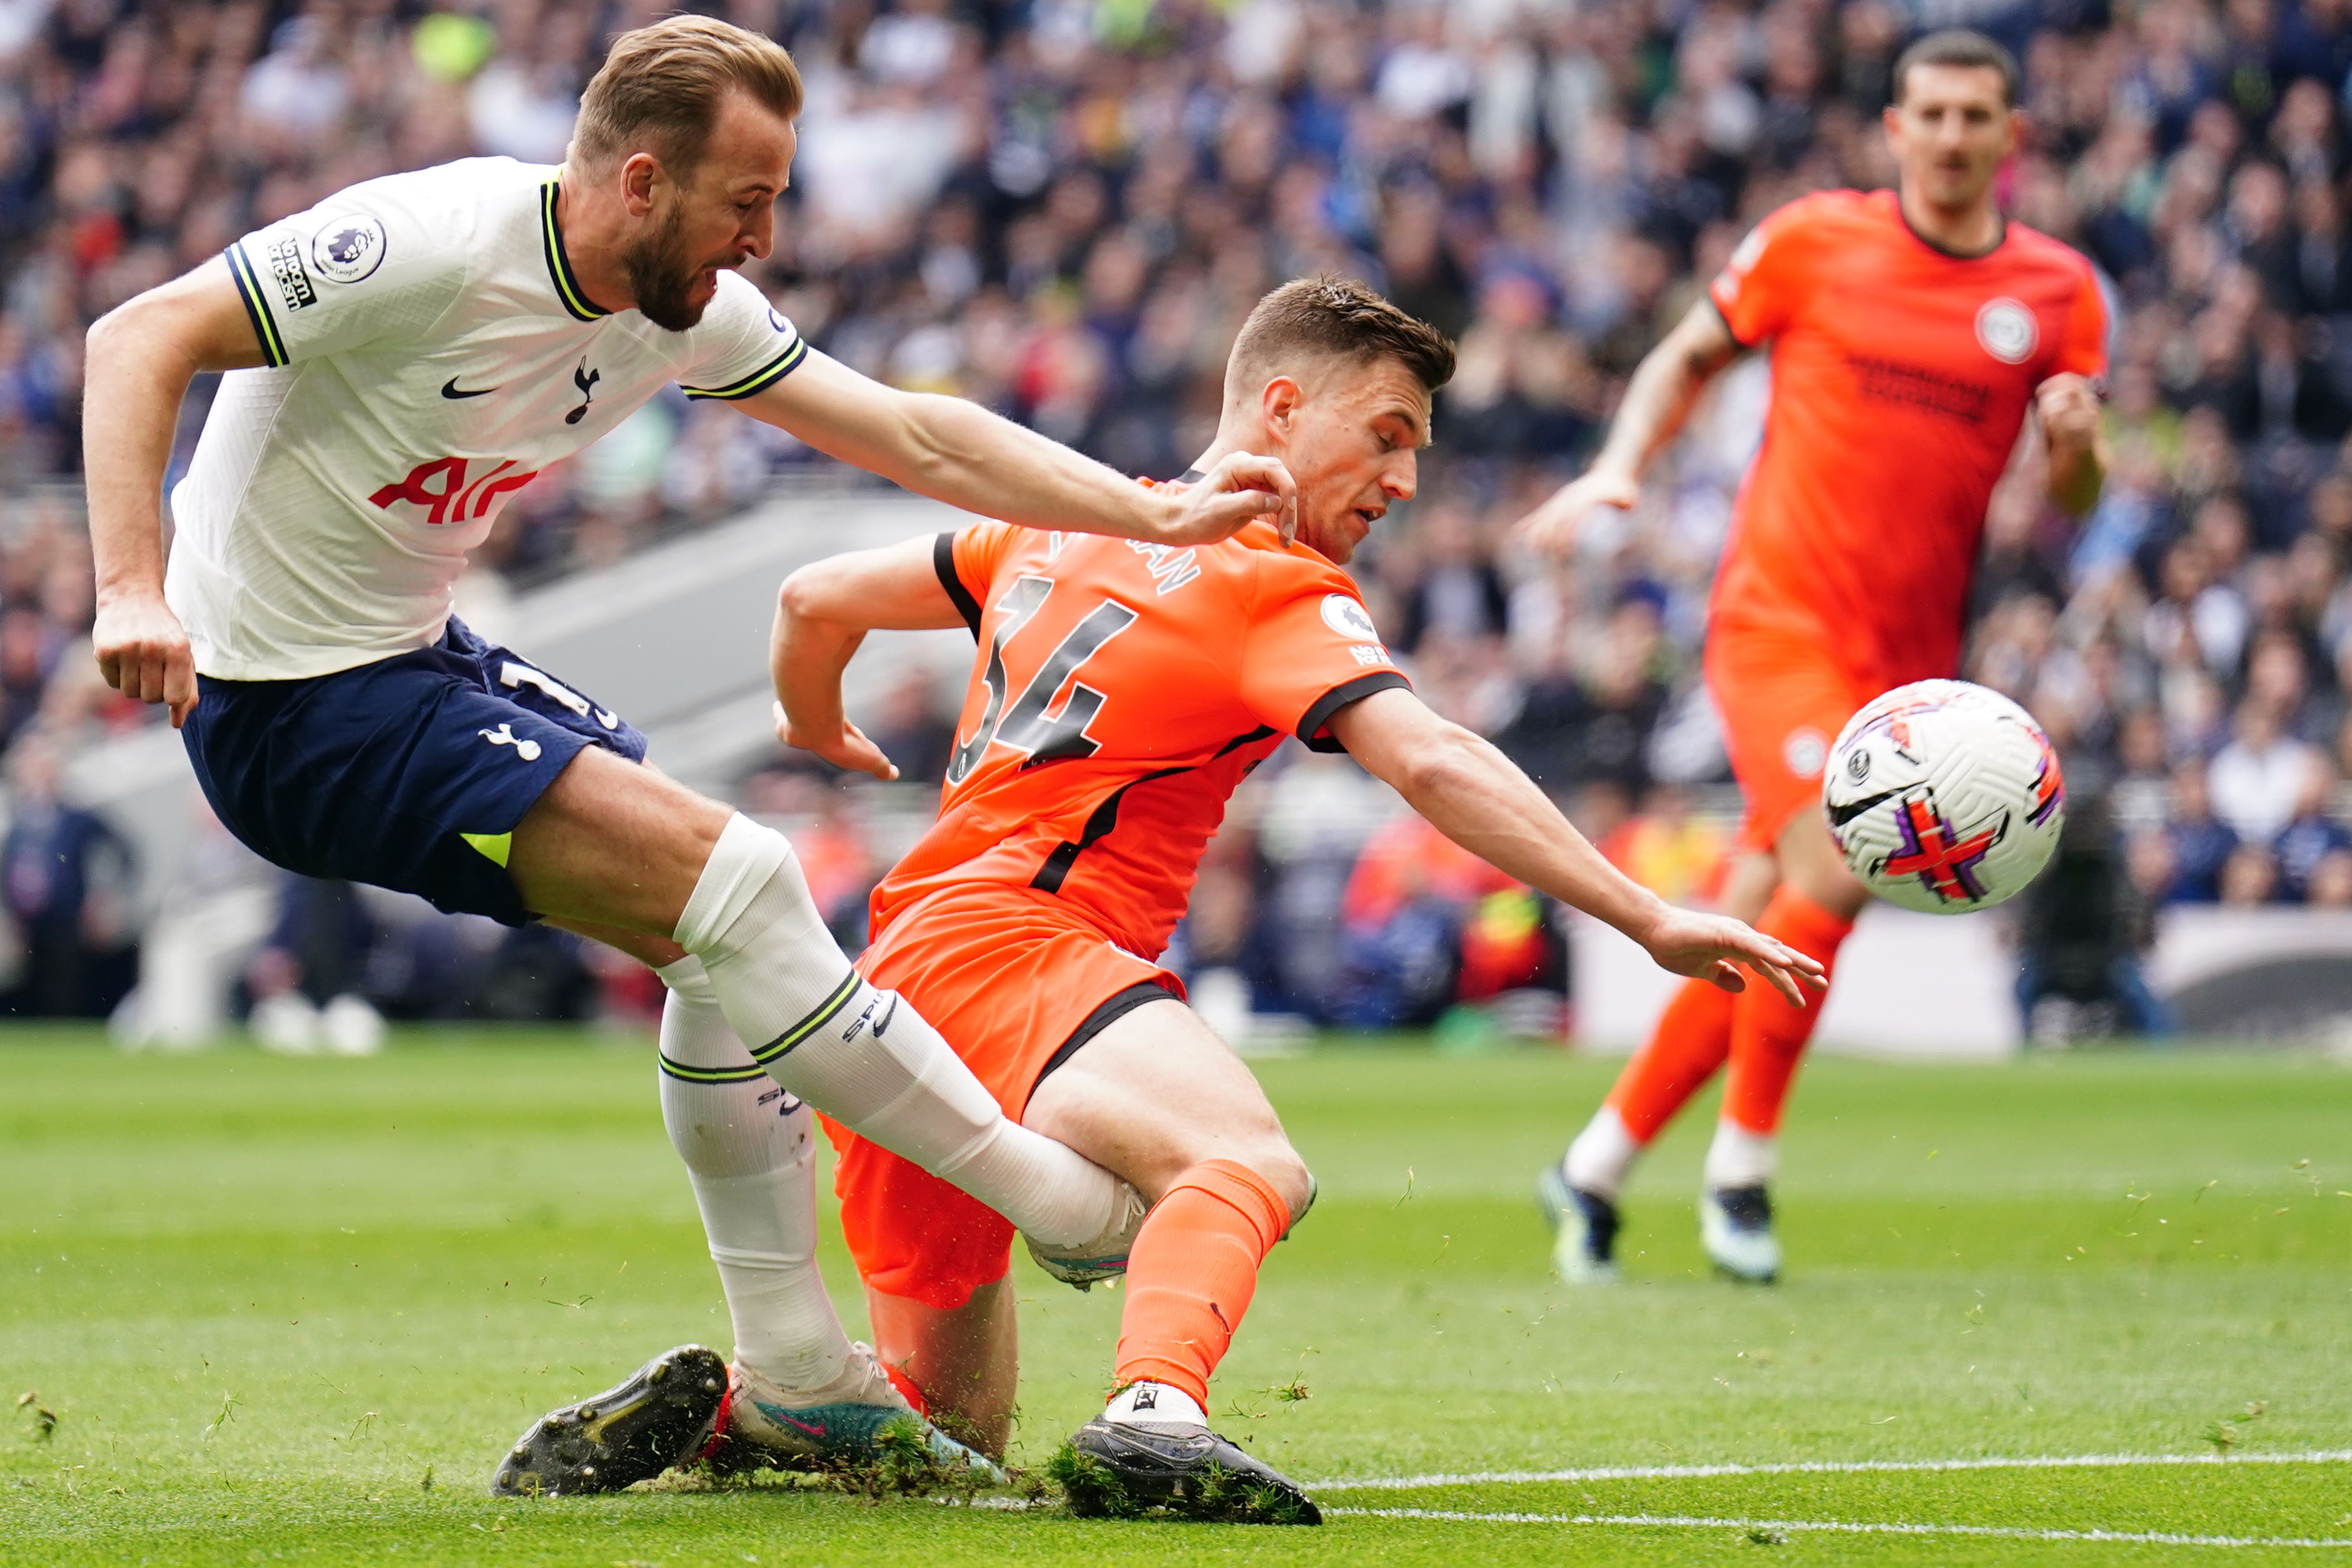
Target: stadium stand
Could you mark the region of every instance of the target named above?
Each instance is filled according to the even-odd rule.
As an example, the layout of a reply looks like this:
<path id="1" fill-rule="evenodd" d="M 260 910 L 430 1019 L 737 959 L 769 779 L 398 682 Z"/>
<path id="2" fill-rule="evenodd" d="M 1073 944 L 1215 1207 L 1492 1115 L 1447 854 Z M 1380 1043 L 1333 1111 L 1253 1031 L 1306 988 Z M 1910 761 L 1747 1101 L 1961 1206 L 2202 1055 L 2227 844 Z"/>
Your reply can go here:
<path id="1" fill-rule="evenodd" d="M 2100 871 L 2140 902 L 2352 904 L 2343 784 L 2352 756 L 2352 222 L 2344 133 L 2352 26 L 2347 0 L 2057 0 L 2044 5 L 1505 0 L 1414 5 L 1106 0 L 744 3 L 722 10 L 791 44 L 811 91 L 780 248 L 753 276 L 826 351 L 892 382 L 973 396 L 1135 473 L 1175 474 L 1206 441 L 1229 334 L 1271 282 L 1319 269 L 1360 275 L 1461 339 L 1462 371 L 1442 402 L 1423 495 L 1360 563 L 1376 617 L 1434 703 L 1506 745 L 1627 862 L 1702 894 L 1720 861 L 1721 747 L 1694 682 L 1706 591 L 1769 373 L 1752 362 L 1720 386 L 1637 515 L 1592 530 L 1572 562 L 1540 563 L 1510 548 L 1506 526 L 1573 467 L 1640 355 L 1764 212 L 1811 188 L 1886 183 L 1874 121 L 1895 52 L 1918 26 L 1964 21 L 2003 37 L 2025 60 L 2032 133 L 2005 183 L 2010 211 L 2092 255 L 2118 303 L 2108 420 L 2116 459 L 2105 500 L 2078 531 L 2045 507 L 2034 475 L 2017 473 L 1993 503 L 1968 674 L 2025 700 L 2061 742 L 2077 791 L 2111 796 L 2116 845 Z M 79 338 L 94 316 L 263 222 L 363 177 L 478 152 L 553 161 L 602 39 L 664 7 L 506 0 L 446 12 L 388 1 L 0 0 L 0 743 L 74 749 L 154 718 L 98 687 L 86 652 L 89 571 L 75 500 Z M 517 496 L 484 561 L 483 597 L 626 558 L 658 537 L 738 513 L 782 476 L 830 466 L 774 432 L 684 400 L 661 403 Z M 1322 844 L 1294 798 L 1341 800 L 1351 787 L 1314 762 L 1268 779 L 1209 869 L 1190 942 L 1256 956 L 1255 990 L 1321 1017 L 1349 964 L 1338 915 L 1361 840 Z M 1250 943 L 1318 912 L 1332 936 Z M 768 770 L 745 786 L 781 800 L 797 788 Z M 908 734 L 940 724 L 909 686 Z"/>

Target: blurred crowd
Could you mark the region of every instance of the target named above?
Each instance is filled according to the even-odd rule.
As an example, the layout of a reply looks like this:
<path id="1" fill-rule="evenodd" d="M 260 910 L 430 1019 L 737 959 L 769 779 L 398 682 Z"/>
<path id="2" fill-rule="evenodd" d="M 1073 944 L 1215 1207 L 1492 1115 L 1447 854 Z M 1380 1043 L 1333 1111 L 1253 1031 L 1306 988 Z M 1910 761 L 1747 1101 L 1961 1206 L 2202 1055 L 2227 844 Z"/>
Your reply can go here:
<path id="1" fill-rule="evenodd" d="M 1267 286 L 1319 269 L 1359 275 L 1461 340 L 1461 372 L 1441 400 L 1422 493 L 1360 560 L 1375 618 L 1433 703 L 1505 746 L 1624 862 L 1675 895 L 1705 897 L 1721 867 L 1723 747 L 1696 677 L 1706 592 L 1769 384 L 1760 360 L 1724 376 L 1634 513 L 1590 529 L 1575 559 L 1540 562 L 1512 549 L 1506 530 L 1587 452 L 1631 369 L 1764 212 L 1811 189 L 1891 180 L 1875 122 L 1895 54 L 1920 27 L 1966 22 L 2001 37 L 2025 62 L 2031 131 L 2001 188 L 2011 214 L 2090 254 L 2117 305 L 2108 419 L 2116 462 L 2104 500 L 2079 528 L 2048 507 L 2029 456 L 1994 500 L 1968 674 L 2024 699 L 2061 742 L 2076 790 L 2111 794 L 2119 866 L 2141 899 L 2352 904 L 2352 841 L 2339 819 L 2352 750 L 2352 187 L 2346 179 L 2348 0 L 1509 0 L 1351 4 L 1338 0 L 735 0 L 711 8 L 791 45 L 809 86 L 799 157 L 774 256 L 748 270 L 820 347 L 878 378 L 973 397 L 1134 473 L 1172 476 L 1208 443 L 1230 334 Z M 112 303 L 214 255 L 235 235 L 367 176 L 478 152 L 559 160 L 578 90 L 611 33 L 662 13 L 665 0 L 488 0 L 441 11 L 404 0 L 0 0 L 0 497 L 74 480 L 81 330 Z M 490 568 L 525 579 L 616 559 L 668 526 L 728 513 L 814 454 L 717 404 L 663 401 L 516 497 L 488 553 Z M 89 615 L 86 552 L 48 501 L 0 501 L 0 741 L 24 726 L 125 723 L 73 673 Z M 1457 985 L 1466 927 L 1517 919 L 1471 883 L 1445 887 Z M 1302 895 L 1260 867 L 1223 927 L 1241 928 Z M 1398 977 L 1412 966 L 1370 948 L 1327 962 Z M 1402 908 L 1392 887 L 1351 906 Z"/>

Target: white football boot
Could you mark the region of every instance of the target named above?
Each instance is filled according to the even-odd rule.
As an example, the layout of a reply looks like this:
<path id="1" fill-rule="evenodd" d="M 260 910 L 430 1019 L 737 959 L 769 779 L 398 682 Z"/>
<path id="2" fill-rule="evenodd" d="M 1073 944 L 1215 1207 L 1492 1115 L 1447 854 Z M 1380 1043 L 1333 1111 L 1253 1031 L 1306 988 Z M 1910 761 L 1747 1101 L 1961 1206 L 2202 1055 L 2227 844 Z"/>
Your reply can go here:
<path id="1" fill-rule="evenodd" d="M 906 1425 L 919 1435 L 931 1462 L 948 1472 L 969 1472 L 987 1485 L 1005 1485 L 1006 1474 L 988 1458 L 947 1436 L 913 1407 L 891 1382 L 872 1348 L 859 1341 L 841 1375 L 824 1388 L 808 1392 L 784 1390 L 751 1368 L 732 1364 L 727 1404 L 717 1418 L 707 1452 L 717 1458 L 730 1443 L 745 1443 L 782 1468 L 793 1469 L 872 1463 L 885 1456 L 884 1434 L 893 1426 Z"/>
<path id="2" fill-rule="evenodd" d="M 1717 1270 L 1741 1281 L 1764 1284 L 1776 1282 L 1781 1267 L 1781 1252 L 1773 1229 L 1771 1206 L 1766 1187 L 1760 1184 L 1751 1186 L 1704 1189 L 1699 1203 L 1702 1245 Z"/>

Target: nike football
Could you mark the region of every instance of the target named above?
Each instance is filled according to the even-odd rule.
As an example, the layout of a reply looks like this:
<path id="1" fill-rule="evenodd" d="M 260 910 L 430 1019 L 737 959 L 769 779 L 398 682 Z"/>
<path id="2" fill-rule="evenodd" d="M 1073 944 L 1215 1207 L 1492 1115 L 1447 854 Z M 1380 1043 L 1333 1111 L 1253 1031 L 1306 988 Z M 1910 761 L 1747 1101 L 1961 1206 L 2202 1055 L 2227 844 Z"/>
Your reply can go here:
<path id="1" fill-rule="evenodd" d="M 2021 892 L 2048 862 L 2057 845 L 2065 807 L 2059 759 L 2042 730 L 2021 706 L 1990 688 L 1955 680 L 1929 680 L 1895 688 L 1867 705 L 1851 719 L 1835 741 L 1824 773 L 1823 802 L 1828 826 L 1849 867 L 1872 893 L 1905 908 L 1934 914 L 1961 914 L 1997 905 Z"/>

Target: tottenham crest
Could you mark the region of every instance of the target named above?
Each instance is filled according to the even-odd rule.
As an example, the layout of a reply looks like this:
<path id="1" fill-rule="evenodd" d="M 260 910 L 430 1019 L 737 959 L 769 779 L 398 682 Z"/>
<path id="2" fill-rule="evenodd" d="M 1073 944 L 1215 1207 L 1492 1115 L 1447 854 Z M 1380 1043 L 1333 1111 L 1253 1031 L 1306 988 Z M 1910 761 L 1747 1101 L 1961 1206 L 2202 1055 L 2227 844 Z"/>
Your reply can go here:
<path id="1" fill-rule="evenodd" d="M 1996 359 L 2007 364 L 2021 364 L 2032 354 L 2038 343 L 2038 325 L 2032 311 L 2013 298 L 1998 298 L 1984 304 L 1976 317 L 1976 333 L 1982 347 Z"/>
<path id="2" fill-rule="evenodd" d="M 320 230 L 312 245 L 312 261 L 315 270 L 328 280 L 341 284 L 357 283 L 372 275 L 381 264 L 386 250 L 386 237 L 382 224 L 373 217 L 353 214 L 331 220 Z"/>

